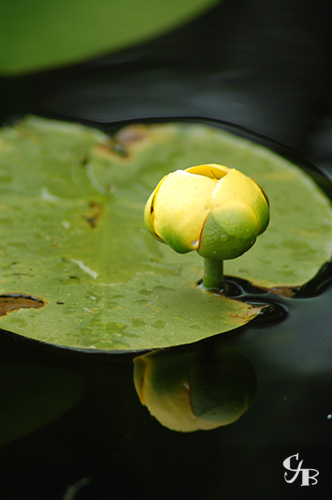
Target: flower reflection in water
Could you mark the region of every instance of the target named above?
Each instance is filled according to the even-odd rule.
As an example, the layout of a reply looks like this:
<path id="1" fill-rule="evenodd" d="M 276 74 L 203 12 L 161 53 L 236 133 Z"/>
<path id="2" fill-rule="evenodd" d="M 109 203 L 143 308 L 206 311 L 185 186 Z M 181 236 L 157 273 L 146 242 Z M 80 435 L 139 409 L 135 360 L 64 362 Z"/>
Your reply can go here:
<path id="1" fill-rule="evenodd" d="M 199 348 L 191 352 L 180 352 L 172 349 L 161 351 L 153 351 L 135 358 L 134 363 L 134 382 L 136 391 L 142 404 L 146 406 L 151 414 L 164 426 L 174 431 L 189 432 L 200 430 L 208 430 L 234 423 L 249 408 L 256 394 L 257 381 L 254 369 L 248 360 L 238 353 L 231 352 L 224 348 L 218 348 L 206 350 Z"/>

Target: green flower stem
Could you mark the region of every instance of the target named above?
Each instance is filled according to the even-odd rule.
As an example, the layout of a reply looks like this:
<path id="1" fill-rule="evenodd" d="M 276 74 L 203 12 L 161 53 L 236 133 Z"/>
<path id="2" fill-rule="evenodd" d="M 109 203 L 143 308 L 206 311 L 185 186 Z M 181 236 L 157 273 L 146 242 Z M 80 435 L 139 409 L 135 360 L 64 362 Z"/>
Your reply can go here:
<path id="1" fill-rule="evenodd" d="M 206 289 L 211 290 L 222 290 L 224 285 L 223 272 L 223 260 L 217 260 L 206 258 L 204 258 L 204 268 L 203 285 Z"/>

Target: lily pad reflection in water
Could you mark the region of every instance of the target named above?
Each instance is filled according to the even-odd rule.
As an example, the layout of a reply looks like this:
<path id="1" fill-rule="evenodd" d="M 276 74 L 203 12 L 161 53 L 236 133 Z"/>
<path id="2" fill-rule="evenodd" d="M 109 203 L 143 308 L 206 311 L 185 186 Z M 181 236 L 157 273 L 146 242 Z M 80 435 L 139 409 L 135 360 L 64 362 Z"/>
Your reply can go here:
<path id="1" fill-rule="evenodd" d="M 36 430 L 67 412 L 79 399 L 82 393 L 82 380 L 74 373 L 67 370 L 54 367 L 13 363 L 15 364 L 0 364 L 0 384 L 1 388 L 0 409 L 0 447 Z"/>

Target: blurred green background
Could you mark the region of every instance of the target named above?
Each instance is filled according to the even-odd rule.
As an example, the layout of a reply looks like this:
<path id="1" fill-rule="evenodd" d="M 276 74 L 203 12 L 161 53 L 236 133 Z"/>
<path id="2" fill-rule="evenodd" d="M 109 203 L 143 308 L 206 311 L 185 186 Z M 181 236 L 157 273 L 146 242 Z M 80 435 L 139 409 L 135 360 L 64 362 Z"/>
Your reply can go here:
<path id="1" fill-rule="evenodd" d="M 176 27 L 200 14 L 209 7 L 217 3 L 217 0 L 73 0 L 46 1 L 42 0 L 2 0 L 0 19 L 0 72 L 5 75 L 32 71 L 80 61 L 103 53 L 107 51 L 122 49 L 132 44 L 144 41 L 163 32 Z"/>

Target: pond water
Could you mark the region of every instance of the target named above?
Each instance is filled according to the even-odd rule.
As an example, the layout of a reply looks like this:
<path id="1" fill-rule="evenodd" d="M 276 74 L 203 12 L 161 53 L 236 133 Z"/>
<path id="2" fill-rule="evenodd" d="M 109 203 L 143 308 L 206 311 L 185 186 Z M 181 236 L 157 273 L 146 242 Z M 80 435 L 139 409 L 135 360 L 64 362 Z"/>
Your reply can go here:
<path id="1" fill-rule="evenodd" d="M 16 405 L 3 408 L 1 417 L 4 444 L 0 449 L 2 477 L 0 497 L 6 499 L 128 499 L 140 492 L 148 499 L 193 498 L 210 500 L 248 496 L 259 498 L 323 498 L 323 490 L 330 485 L 332 430 L 332 277 L 331 266 L 326 266 L 320 276 L 297 297 L 285 298 L 238 285 L 238 293 L 252 303 L 272 303 L 271 313 L 234 332 L 183 348 L 180 352 L 207 353 L 220 348 L 245 358 L 257 375 L 257 392 L 251 407 L 235 423 L 208 431 L 181 433 L 162 426 L 140 402 L 133 383 L 133 354 L 121 355 L 94 354 L 47 347 L 2 331 L 0 339 L 2 385 L 7 397 L 18 395 Z M 331 9 L 327 2 L 274 2 L 268 6 L 263 1 L 238 1 L 222 3 L 200 19 L 157 40 L 127 51 L 73 67 L 20 77 L 2 79 L 1 86 L 7 98 L 0 115 L 3 122 L 30 113 L 93 124 L 107 130 L 114 129 L 127 120 L 165 119 L 173 117 L 198 117 L 226 122 L 251 130 L 253 138 L 306 163 L 311 162 L 332 178 L 332 153 L 330 135 L 332 126 L 331 69 L 329 58 L 332 42 L 328 27 Z M 285 482 L 283 461 L 298 453 L 304 469 L 319 470 L 318 484 L 302 488 L 300 476 L 292 483 Z"/>

